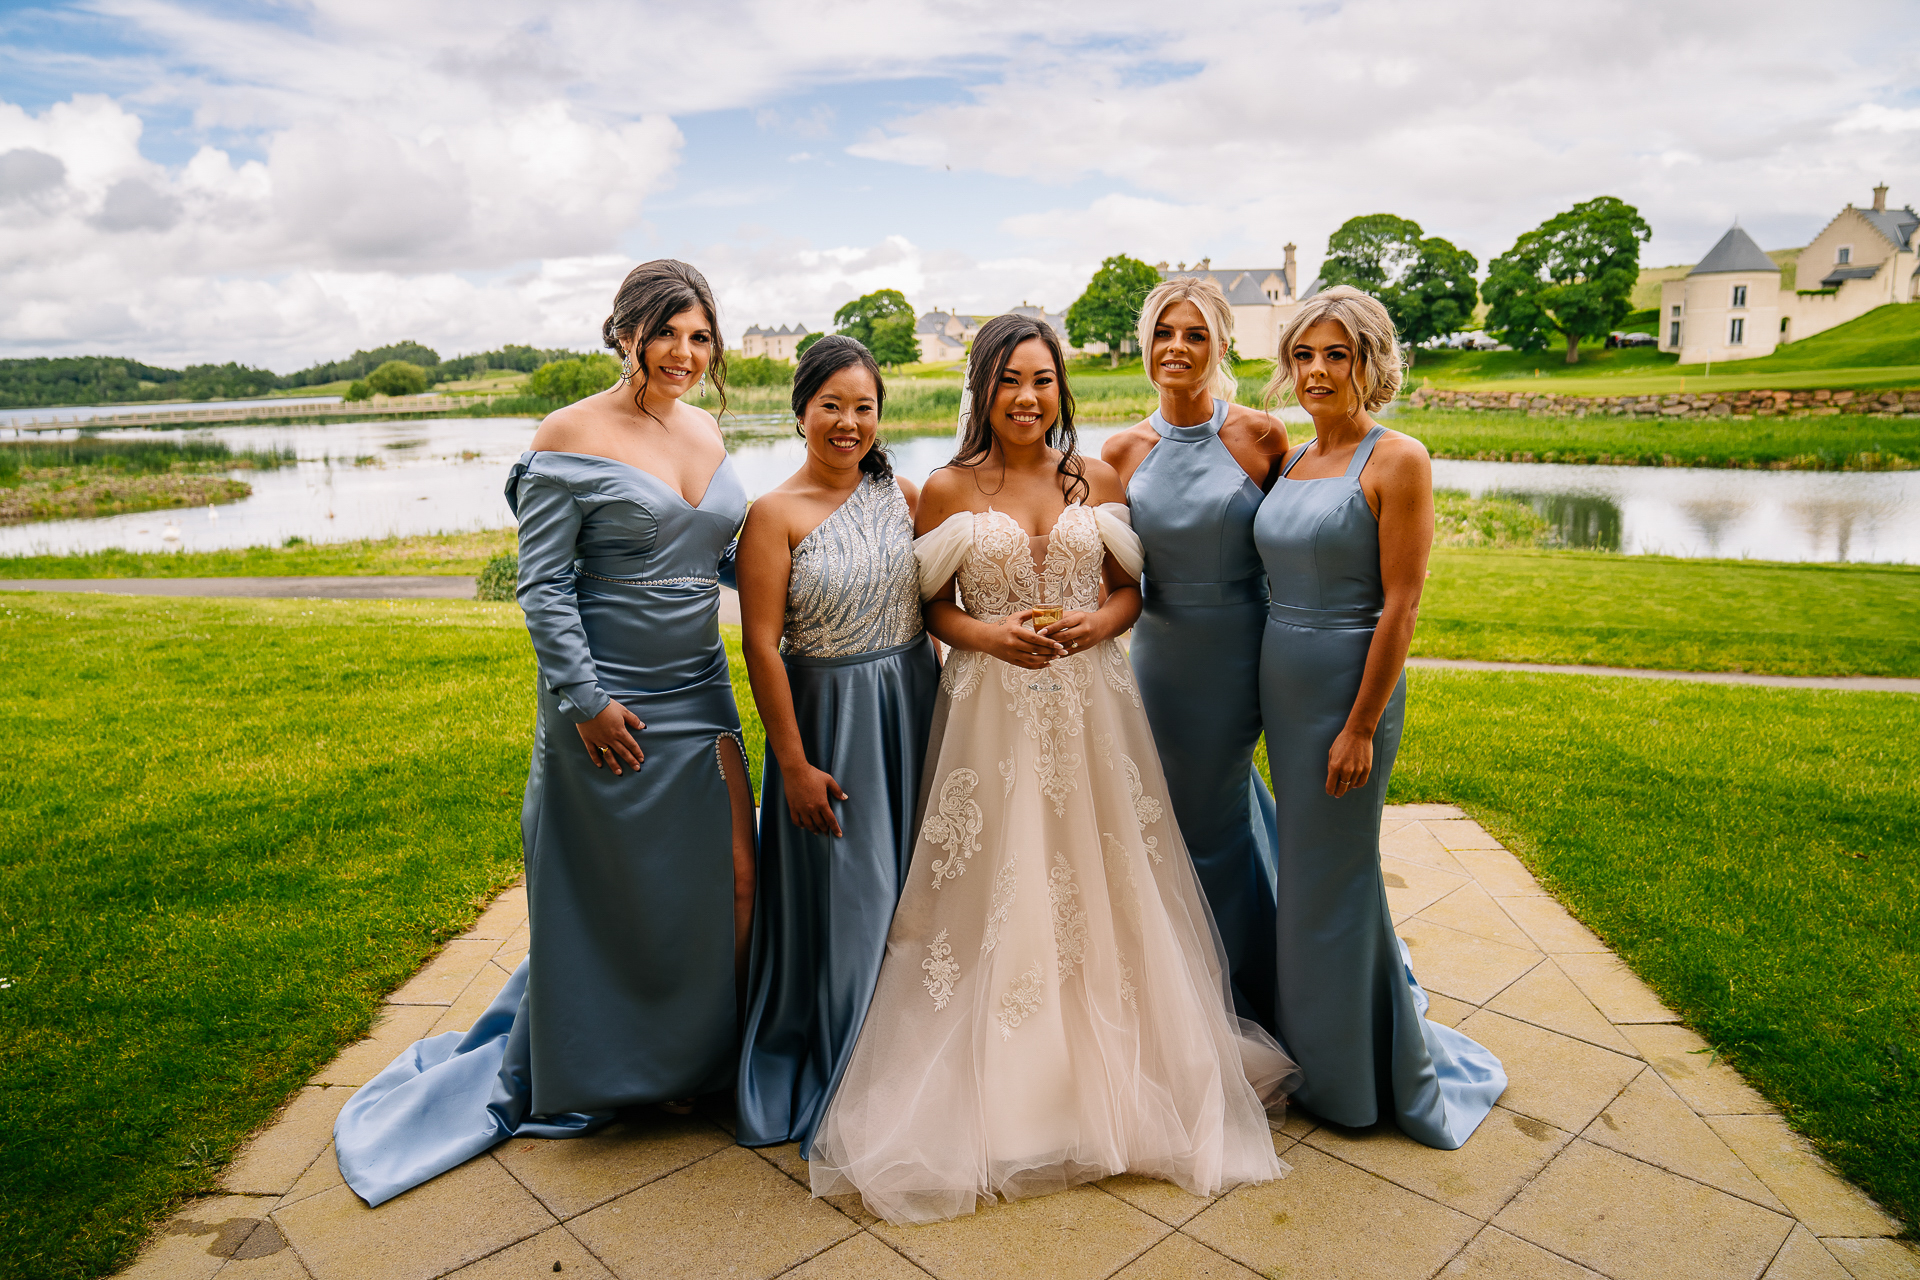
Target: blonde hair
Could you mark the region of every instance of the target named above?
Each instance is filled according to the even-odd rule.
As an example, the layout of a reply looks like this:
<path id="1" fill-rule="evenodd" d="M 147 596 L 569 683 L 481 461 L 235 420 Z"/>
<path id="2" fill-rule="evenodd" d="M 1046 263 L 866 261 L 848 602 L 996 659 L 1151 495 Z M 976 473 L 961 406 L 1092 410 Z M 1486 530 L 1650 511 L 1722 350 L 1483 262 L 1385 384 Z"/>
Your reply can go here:
<path id="1" fill-rule="evenodd" d="M 1364 409 L 1372 411 L 1392 402 L 1402 383 L 1403 365 L 1397 334 L 1389 313 L 1377 299 L 1351 286 L 1338 285 L 1307 299 L 1280 332 L 1274 374 L 1263 393 L 1270 402 L 1292 390 L 1296 376 L 1290 351 L 1306 329 L 1323 321 L 1341 325 L 1356 349 L 1352 383 Z"/>
<path id="2" fill-rule="evenodd" d="M 1148 294 L 1142 304 L 1138 329 L 1138 340 L 1147 377 L 1158 386 L 1152 366 L 1152 335 L 1165 311 L 1177 302 L 1189 301 L 1201 312 L 1209 330 L 1213 369 L 1210 381 L 1214 394 L 1230 403 L 1234 401 L 1239 385 L 1229 357 L 1233 335 L 1233 321 L 1231 308 L 1221 287 L 1209 276 L 1179 276 L 1162 282 Z"/>

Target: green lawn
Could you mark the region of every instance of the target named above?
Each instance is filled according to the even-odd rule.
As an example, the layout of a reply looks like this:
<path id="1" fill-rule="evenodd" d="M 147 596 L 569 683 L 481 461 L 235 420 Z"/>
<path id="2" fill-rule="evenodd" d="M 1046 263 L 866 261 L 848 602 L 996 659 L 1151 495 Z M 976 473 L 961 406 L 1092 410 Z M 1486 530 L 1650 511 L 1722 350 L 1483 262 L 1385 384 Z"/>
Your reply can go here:
<path id="1" fill-rule="evenodd" d="M 1782 468 L 1799 470 L 1894 469 L 1920 465 L 1920 414 L 1885 419 L 1856 414 L 1809 417 L 1642 419 L 1597 415 L 1582 418 L 1464 410 L 1404 409 L 1387 419 L 1388 424 L 1421 440 L 1436 457 L 1591 464 Z M 1311 426 L 1288 427 L 1297 440 L 1311 437 Z"/>
<path id="2" fill-rule="evenodd" d="M 1408 383 L 1429 382 L 1439 388 L 1519 390 L 1521 381 L 1557 395 L 1616 395 L 1761 389 L 1879 389 L 1920 386 L 1920 306 L 1889 303 L 1847 323 L 1783 346 L 1770 356 L 1707 366 L 1678 364 L 1677 357 L 1647 347 L 1606 350 L 1599 344 L 1581 345 L 1579 363 L 1566 365 L 1562 349 L 1534 352 L 1418 351 Z"/>
<path id="3" fill-rule="evenodd" d="M 1920 697 L 1702 686 L 1674 682 L 1424 671 L 1410 677 L 1409 727 L 1392 786 L 1393 800 L 1459 803 L 1510 846 L 1562 900 L 1834 1162 L 1910 1227 L 1920 1219 L 1920 801 Z"/>
<path id="4" fill-rule="evenodd" d="M 1920 677 L 1920 567 L 1717 561 L 1590 552 L 1444 548 L 1434 551 L 1413 650 L 1419 656 L 1795 675 L 1867 675 Z"/>
<path id="5" fill-rule="evenodd" d="M 102 1275 L 121 1264 L 178 1196 L 208 1190 L 237 1142 L 334 1052 L 366 1029 L 379 1000 L 518 871 L 517 822 L 532 717 L 530 652 L 514 607 L 456 602 L 208 601 L 33 595 L 0 597 L 0 649 L 9 670 L 0 851 L 0 937 L 6 938 L 0 1058 L 0 1277 L 40 1280 Z M 1914 1035 L 1915 848 L 1920 848 L 1911 780 L 1920 754 L 1920 701 L 1909 698 L 1418 671 L 1412 677 L 1412 723 L 1393 798 L 1461 802 L 1506 838 L 1570 904 L 1854 1176 L 1898 1214 L 1920 1211 Z M 762 744 L 736 654 L 734 669 L 756 772 Z"/>
<path id="6" fill-rule="evenodd" d="M 366 541 L 245 548 L 200 552 L 137 552 L 113 550 L 65 555 L 0 557 L 0 578 L 183 577 L 345 575 L 476 575 L 493 555 L 517 547 L 516 530 L 508 529 Z"/>

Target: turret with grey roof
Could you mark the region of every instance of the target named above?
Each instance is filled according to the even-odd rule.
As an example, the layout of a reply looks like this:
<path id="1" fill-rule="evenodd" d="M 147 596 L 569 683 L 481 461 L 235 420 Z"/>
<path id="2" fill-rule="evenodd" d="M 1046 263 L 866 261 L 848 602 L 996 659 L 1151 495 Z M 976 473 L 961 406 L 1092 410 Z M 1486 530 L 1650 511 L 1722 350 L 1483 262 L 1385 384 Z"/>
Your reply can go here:
<path id="1" fill-rule="evenodd" d="M 1738 272 L 1779 272 L 1779 267 L 1742 228 L 1736 225 L 1727 232 L 1688 274 L 1692 276 Z"/>

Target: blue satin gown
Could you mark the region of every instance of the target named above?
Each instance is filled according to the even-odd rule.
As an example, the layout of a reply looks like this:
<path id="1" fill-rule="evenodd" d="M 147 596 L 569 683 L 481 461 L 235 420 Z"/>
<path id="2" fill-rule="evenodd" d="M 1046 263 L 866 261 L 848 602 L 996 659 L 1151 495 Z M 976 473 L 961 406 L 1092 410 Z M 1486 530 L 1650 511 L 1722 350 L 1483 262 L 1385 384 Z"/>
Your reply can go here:
<path id="1" fill-rule="evenodd" d="M 334 1127 L 341 1174 L 356 1193 L 375 1206 L 512 1136 L 571 1137 L 606 1121 L 614 1109 L 730 1088 L 737 1063 L 731 811 L 718 739 L 739 736 L 739 722 L 718 627 L 719 578 L 745 513 L 748 496 L 725 459 L 696 506 L 653 475 L 612 458 L 530 451 L 512 467 L 506 493 L 520 524 L 518 593 L 538 662 L 537 725 L 521 822 L 530 914 L 530 956 L 476 1026 L 418 1042 L 347 1102 Z M 595 716 L 616 698 L 645 723 L 635 735 L 646 758 L 639 773 L 594 767 L 574 726 Z"/>
<path id="2" fill-rule="evenodd" d="M 1380 863 L 1380 818 L 1404 723 L 1406 681 L 1403 674 L 1375 731 L 1373 770 L 1367 784 L 1335 800 L 1325 792 L 1329 750 L 1351 713 L 1384 600 L 1377 524 L 1358 479 L 1385 428 L 1376 427 L 1363 439 L 1344 475 L 1300 481 L 1282 477 L 1263 501 L 1255 522 L 1255 539 L 1270 581 L 1271 603 L 1261 656 L 1260 692 L 1278 820 L 1278 1033 L 1306 1077 L 1292 1099 L 1326 1121 L 1359 1128 L 1389 1117 L 1409 1136 L 1429 1147 L 1454 1150 L 1466 1141 L 1507 1086 L 1506 1074 L 1493 1054 L 1458 1031 L 1424 1019 L 1427 1000 L 1411 973 L 1404 947 L 1394 933 Z M 1309 446 L 1301 446 L 1287 460 L 1289 473 Z"/>
<path id="3" fill-rule="evenodd" d="M 747 1008 L 737 1092 L 737 1141 L 750 1147 L 810 1141 L 857 1038 L 873 994 L 892 918 L 914 847 L 923 762 L 929 739 L 940 670 L 923 628 L 911 518 L 895 481 L 869 478 L 793 550 L 782 651 L 807 760 L 836 779 L 849 798 L 832 803 L 843 833 L 839 838 L 810 833 L 791 822 L 779 761 L 769 752 L 765 766 Z"/>
<path id="4" fill-rule="evenodd" d="M 1185 428 L 1168 424 L 1158 411 L 1148 420 L 1160 437 L 1127 485 L 1132 524 L 1144 547 L 1143 612 L 1133 631 L 1131 658 L 1167 781 L 1172 807 L 1219 929 L 1229 965 L 1237 1013 L 1275 1032 L 1275 811 L 1272 796 L 1252 763 L 1262 726 L 1257 694 L 1261 646 L 1267 612 L 1267 588 L 1252 529 L 1264 495 L 1219 439 L 1229 402 L 1216 399 L 1210 422 Z"/>

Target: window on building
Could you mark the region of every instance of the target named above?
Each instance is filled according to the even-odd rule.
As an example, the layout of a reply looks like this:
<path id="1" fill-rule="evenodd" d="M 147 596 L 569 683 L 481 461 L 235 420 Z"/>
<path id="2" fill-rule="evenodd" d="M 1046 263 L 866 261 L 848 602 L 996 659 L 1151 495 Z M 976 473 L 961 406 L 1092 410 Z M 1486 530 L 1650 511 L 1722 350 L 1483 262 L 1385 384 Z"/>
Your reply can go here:
<path id="1" fill-rule="evenodd" d="M 1744 318 L 1737 317 L 1730 320 L 1729 337 L 1730 344 L 1742 344 L 1744 339 Z"/>
<path id="2" fill-rule="evenodd" d="M 1744 283 L 1732 287 L 1732 307 L 1741 308 L 1747 306 L 1747 287 Z"/>
<path id="3" fill-rule="evenodd" d="M 1669 347 L 1680 347 L 1681 324 L 1679 320 L 1673 320 L 1670 325 Z M 1679 311 L 1676 306 L 1675 311 Z"/>
<path id="4" fill-rule="evenodd" d="M 1680 304 L 1674 304 L 1671 308 L 1671 315 L 1676 318 L 1680 316 L 1682 312 Z"/>
<path id="5" fill-rule="evenodd" d="M 1840 246 L 1836 252 L 1836 264 L 1841 265 L 1846 265 L 1850 263 L 1851 255 L 1851 246 Z"/>

